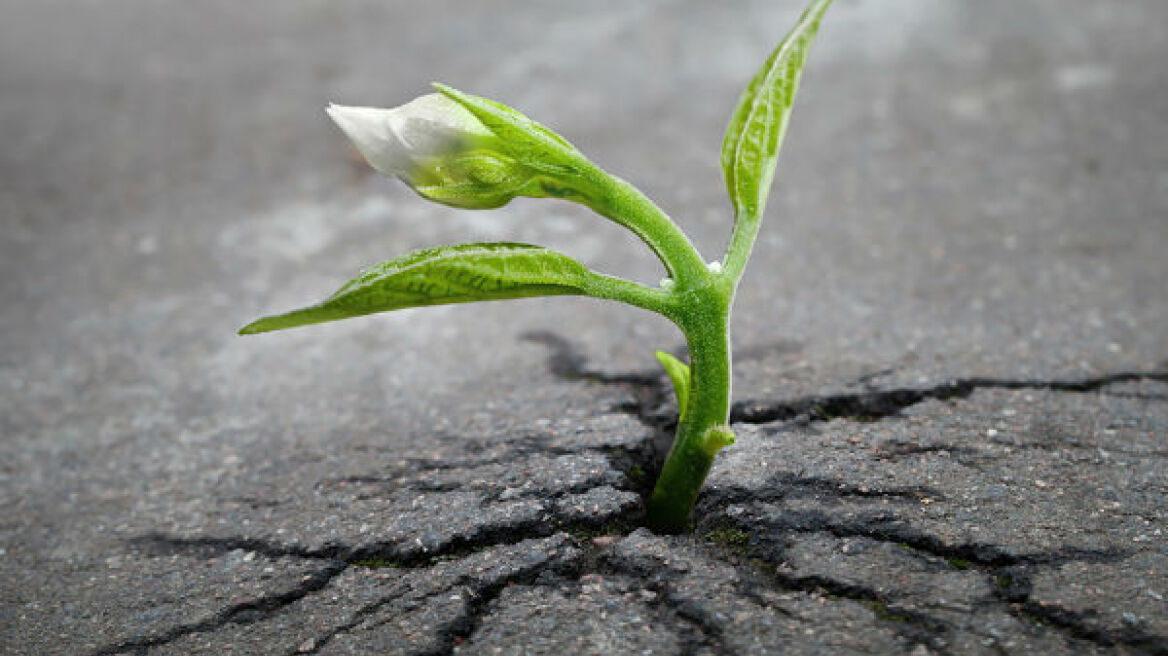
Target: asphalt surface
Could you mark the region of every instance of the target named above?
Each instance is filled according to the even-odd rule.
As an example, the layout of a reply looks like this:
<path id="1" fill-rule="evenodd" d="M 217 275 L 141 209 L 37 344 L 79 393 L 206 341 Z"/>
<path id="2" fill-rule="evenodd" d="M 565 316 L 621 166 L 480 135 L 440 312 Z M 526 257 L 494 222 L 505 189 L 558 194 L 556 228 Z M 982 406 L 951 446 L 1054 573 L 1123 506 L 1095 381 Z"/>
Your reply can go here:
<path id="1" fill-rule="evenodd" d="M 840 0 L 828 15 L 808 66 L 762 233 L 735 307 L 735 428 L 740 441 L 718 457 L 689 534 L 658 537 L 639 525 L 675 408 L 651 351 L 684 347 L 670 324 L 634 309 L 569 297 L 415 310 L 242 339 L 234 331 L 253 318 L 317 301 L 363 267 L 415 248 L 462 241 L 521 241 L 554 247 L 597 269 L 655 283 L 662 270 L 632 236 L 570 204 L 522 199 L 499 211 L 465 212 L 432 205 L 367 170 L 322 112 L 327 102 L 394 106 L 425 92 L 431 79 L 504 101 L 558 130 L 597 162 L 657 198 L 713 260 L 731 229 L 717 151 L 738 91 L 801 10 L 797 2 L 463 3 L 6 0 L 0 3 L 0 636 L 0 653 L 37 655 L 288 654 L 1168 654 L 1168 28 L 1168 6 L 1158 0 L 978 2 Z"/>

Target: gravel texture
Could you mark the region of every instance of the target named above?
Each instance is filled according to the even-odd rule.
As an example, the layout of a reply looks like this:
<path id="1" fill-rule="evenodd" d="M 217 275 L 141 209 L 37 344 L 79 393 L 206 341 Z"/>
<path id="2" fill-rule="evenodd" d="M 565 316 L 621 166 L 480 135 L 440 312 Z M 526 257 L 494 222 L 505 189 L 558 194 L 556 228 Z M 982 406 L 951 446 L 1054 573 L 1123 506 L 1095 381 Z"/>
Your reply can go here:
<path id="1" fill-rule="evenodd" d="M 322 112 L 325 103 L 396 105 L 424 92 L 432 78 L 509 103 L 564 134 L 592 158 L 662 202 L 712 260 L 731 229 L 716 153 L 737 93 L 801 8 L 792 1 L 588 3 L 160 0 L 0 2 L 0 543 L 0 655 L 87 656 L 189 654 L 776 654 L 1168 654 L 1168 85 L 1168 5 L 1159 0 L 982 2 L 840 0 L 828 15 L 810 61 L 757 250 L 736 302 L 734 427 L 739 442 L 718 457 L 688 534 L 662 537 L 641 528 L 645 497 L 668 441 L 676 405 L 651 351 L 685 349 L 667 322 L 630 308 L 567 297 L 410 311 L 243 339 L 233 331 L 257 316 L 314 302 L 365 266 L 412 249 L 459 241 L 521 241 L 551 246 L 603 271 L 655 283 L 663 272 L 632 236 L 570 204 L 519 200 L 499 211 L 465 212 L 427 204 L 396 183 L 370 174 Z"/>

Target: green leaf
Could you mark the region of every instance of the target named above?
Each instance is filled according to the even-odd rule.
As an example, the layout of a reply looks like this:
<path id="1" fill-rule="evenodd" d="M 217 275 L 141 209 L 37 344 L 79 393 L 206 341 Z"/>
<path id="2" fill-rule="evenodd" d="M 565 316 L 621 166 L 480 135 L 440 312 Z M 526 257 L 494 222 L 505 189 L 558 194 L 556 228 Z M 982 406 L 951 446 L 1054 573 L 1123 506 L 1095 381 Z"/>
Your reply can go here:
<path id="1" fill-rule="evenodd" d="M 575 147 L 562 137 L 544 126 L 532 120 L 516 110 L 496 101 L 466 93 L 439 83 L 433 83 L 436 89 L 468 110 L 509 147 L 509 154 L 522 163 L 535 169 L 550 173 L 574 172 L 585 159 Z"/>
<path id="2" fill-rule="evenodd" d="M 704 433 L 701 439 L 701 448 L 711 457 L 715 456 L 718 451 L 735 443 L 736 438 L 729 426 L 725 425 L 717 425 L 710 428 Z"/>
<path id="3" fill-rule="evenodd" d="M 679 421 L 685 419 L 688 401 L 691 375 L 689 366 L 667 352 L 657 350 L 654 355 L 667 373 L 673 384 L 679 410 Z"/>
<path id="4" fill-rule="evenodd" d="M 778 155 L 809 48 L 823 16 L 833 0 L 814 0 L 801 16 L 797 24 L 778 46 L 750 82 L 732 115 L 723 144 L 721 161 L 729 195 L 738 220 L 757 220 L 762 215 L 773 177 Z"/>
<path id="5" fill-rule="evenodd" d="M 372 267 L 317 305 L 257 320 L 241 329 L 239 334 L 254 334 L 410 307 L 555 295 L 588 294 L 593 280 L 600 277 L 569 257 L 541 247 L 514 243 L 477 243 L 442 247 L 415 252 Z"/>

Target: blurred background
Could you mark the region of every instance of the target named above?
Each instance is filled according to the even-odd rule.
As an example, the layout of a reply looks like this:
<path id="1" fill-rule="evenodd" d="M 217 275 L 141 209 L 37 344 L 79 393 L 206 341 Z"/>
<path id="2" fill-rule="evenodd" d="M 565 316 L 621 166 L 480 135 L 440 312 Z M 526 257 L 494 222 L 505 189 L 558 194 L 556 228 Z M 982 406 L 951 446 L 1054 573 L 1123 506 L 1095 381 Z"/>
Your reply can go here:
<path id="1" fill-rule="evenodd" d="M 451 240 L 518 239 L 558 247 L 596 267 L 655 283 L 661 270 L 627 234 L 570 205 L 522 201 L 496 212 L 466 213 L 426 204 L 395 183 L 372 175 L 322 113 L 326 102 L 393 106 L 427 91 L 431 79 L 501 100 L 558 129 L 604 166 L 638 184 L 680 221 L 711 260 L 721 249 L 730 224 L 716 160 L 724 123 L 743 83 L 801 8 L 794 2 L 739 2 L 720 8 L 698 2 L 588 3 L 215 2 L 42 0 L 4 3 L 0 39 L 0 198 L 4 361 L 10 381 L 55 379 L 73 367 L 105 381 L 172 374 L 143 372 L 141 357 L 234 353 L 228 374 L 278 343 L 315 344 L 349 328 L 242 343 L 230 338 L 231 329 L 257 315 L 317 299 L 358 268 L 406 250 Z M 905 315 L 940 314 L 943 343 L 994 350 L 997 342 L 1063 337 L 1062 362 L 1087 338 L 1100 354 L 1161 332 L 1126 315 L 1163 299 L 1161 267 L 1147 267 L 1164 251 L 1168 188 L 1165 6 L 1160 2 L 963 2 L 840 0 L 817 43 L 753 269 L 742 292 L 758 313 L 739 313 L 750 331 L 777 330 L 786 339 L 849 340 L 854 332 L 892 358 L 938 337 Z M 1048 325 L 1025 303 L 1004 303 L 993 294 L 1036 292 L 1065 306 L 1061 325 Z M 1084 306 L 1079 284 L 1108 287 L 1113 304 Z M 459 310 L 458 315 L 546 311 L 529 301 L 510 309 Z M 886 343 L 870 337 L 888 324 L 910 330 Z"/>

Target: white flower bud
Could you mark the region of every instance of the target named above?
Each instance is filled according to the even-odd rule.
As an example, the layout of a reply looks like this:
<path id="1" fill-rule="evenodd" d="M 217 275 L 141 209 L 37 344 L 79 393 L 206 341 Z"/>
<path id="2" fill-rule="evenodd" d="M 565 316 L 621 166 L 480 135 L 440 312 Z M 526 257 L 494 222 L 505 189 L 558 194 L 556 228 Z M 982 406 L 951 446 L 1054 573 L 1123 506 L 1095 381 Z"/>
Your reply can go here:
<path id="1" fill-rule="evenodd" d="M 326 112 L 347 135 L 373 168 L 385 174 L 399 177 L 410 184 L 416 171 L 427 159 L 448 155 L 473 146 L 476 139 L 491 138 L 493 134 L 466 109 L 443 95 L 434 93 L 422 96 L 408 103 L 393 109 L 366 107 L 354 107 L 330 104 Z"/>
<path id="2" fill-rule="evenodd" d="M 373 168 L 384 174 L 397 177 L 428 199 L 460 207 L 475 208 L 497 207 L 511 200 L 531 178 L 531 172 L 508 156 L 505 144 L 468 110 L 442 94 L 427 94 L 394 109 L 329 105 L 327 113 L 352 141 Z"/>

